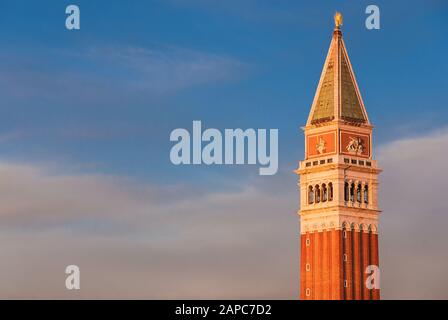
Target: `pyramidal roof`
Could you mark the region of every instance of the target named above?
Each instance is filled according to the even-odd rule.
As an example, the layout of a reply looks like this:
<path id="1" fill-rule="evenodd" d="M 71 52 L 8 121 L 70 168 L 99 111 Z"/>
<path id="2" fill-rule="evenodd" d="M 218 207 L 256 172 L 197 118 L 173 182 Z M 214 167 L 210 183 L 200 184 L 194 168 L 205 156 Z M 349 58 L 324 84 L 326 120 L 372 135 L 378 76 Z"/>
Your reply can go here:
<path id="1" fill-rule="evenodd" d="M 342 22 L 342 16 L 337 17 L 338 13 L 335 17 L 336 26 L 334 30 L 333 35 L 315 96 L 307 123 L 307 125 L 311 125 L 334 120 L 342 120 L 353 123 L 361 123 L 370 124 L 368 118 L 359 90 L 349 58 L 345 46 L 340 29 Z"/>

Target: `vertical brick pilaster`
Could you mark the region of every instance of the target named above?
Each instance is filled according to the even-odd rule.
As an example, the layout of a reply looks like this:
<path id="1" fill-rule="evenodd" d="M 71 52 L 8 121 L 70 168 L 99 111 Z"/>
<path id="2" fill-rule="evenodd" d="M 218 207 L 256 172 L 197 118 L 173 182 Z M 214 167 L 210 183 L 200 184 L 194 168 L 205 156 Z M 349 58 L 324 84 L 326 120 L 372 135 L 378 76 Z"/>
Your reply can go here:
<path id="1" fill-rule="evenodd" d="M 306 264 L 306 245 L 305 240 L 306 242 L 306 236 L 303 234 L 301 234 L 300 258 L 300 299 L 303 300 L 305 299 L 306 279 L 305 262 Z"/>
<path id="2" fill-rule="evenodd" d="M 319 256 L 318 247 L 318 233 L 319 232 L 315 231 L 312 234 L 312 243 L 313 257 L 312 255 L 313 261 L 313 266 L 312 270 L 313 276 L 313 298 L 314 300 L 318 299 L 319 294 L 318 285 L 318 275 L 319 271 L 318 262 L 318 254 Z"/>
<path id="3" fill-rule="evenodd" d="M 358 300 L 362 299 L 361 294 L 361 277 L 360 242 L 360 232 L 356 230 L 352 230 L 352 240 L 353 246 L 352 244 L 353 252 L 353 294 L 353 299 Z"/>
<path id="4" fill-rule="evenodd" d="M 335 300 L 339 300 L 343 298 L 342 287 L 342 245 L 341 230 L 337 230 L 333 229 L 331 232 L 332 244 L 332 251 L 331 253 L 332 257 L 332 261 L 331 265 L 332 267 L 331 274 L 332 272 L 331 281 L 331 287 L 332 285 L 331 292 L 332 296 L 331 299 Z"/>
<path id="5" fill-rule="evenodd" d="M 305 299 L 308 300 L 313 299 L 314 290 L 313 289 L 313 274 L 314 270 L 313 261 L 313 251 L 312 249 L 314 244 L 313 241 L 313 233 L 307 232 L 305 238 L 310 240 L 310 245 L 306 247 L 306 252 L 305 267 L 306 269 L 306 264 L 310 264 L 310 269 L 309 271 L 305 271 L 305 290 L 304 295 L 305 293 Z M 306 290 L 309 289 L 311 293 L 309 296 L 306 296 Z"/>
<path id="6" fill-rule="evenodd" d="M 347 283 L 347 287 L 344 288 L 345 294 L 345 299 L 348 300 L 352 300 L 353 298 L 353 293 L 352 264 L 353 258 L 352 254 L 353 250 L 352 249 L 352 231 L 347 229 L 346 231 L 345 229 L 346 235 L 345 239 L 343 236 L 344 246 L 344 253 L 346 257 L 346 261 L 345 262 L 343 258 L 344 272 L 344 277 Z"/>
<path id="7" fill-rule="evenodd" d="M 379 267 L 379 260 L 378 241 L 378 235 L 373 233 L 370 234 L 371 252 L 371 264 Z M 375 300 L 379 300 L 380 298 L 380 289 L 372 289 L 372 299 Z"/>
<path id="8" fill-rule="evenodd" d="M 370 264 L 370 252 L 369 248 L 370 248 L 369 234 L 368 230 L 362 230 L 361 233 L 361 250 L 362 258 L 361 260 L 362 266 L 361 270 L 362 274 L 362 281 L 361 285 L 362 289 L 362 299 L 365 300 L 370 300 L 371 298 L 371 290 L 367 288 L 366 284 L 367 276 L 366 269 Z"/>
<path id="9" fill-rule="evenodd" d="M 323 251 L 322 256 L 323 254 L 322 269 L 322 299 L 327 300 L 331 299 L 330 292 L 330 280 L 331 282 L 330 275 L 331 277 L 330 268 L 330 236 L 332 234 L 328 231 L 323 231 L 322 235 L 323 243 Z"/>
<path id="10" fill-rule="evenodd" d="M 314 286 L 315 290 L 315 299 L 318 300 L 322 300 L 323 296 L 322 291 L 322 258 L 323 254 L 322 239 L 323 233 L 321 232 L 316 232 L 314 233 L 315 243 L 314 249 L 315 251 L 315 282 Z"/>

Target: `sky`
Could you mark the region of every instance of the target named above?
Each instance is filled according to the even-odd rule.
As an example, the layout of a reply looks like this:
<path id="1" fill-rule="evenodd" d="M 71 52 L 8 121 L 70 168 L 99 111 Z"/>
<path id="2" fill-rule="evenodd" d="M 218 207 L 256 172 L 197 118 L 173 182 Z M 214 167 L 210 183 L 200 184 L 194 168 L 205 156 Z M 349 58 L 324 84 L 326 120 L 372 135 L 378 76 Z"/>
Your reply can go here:
<path id="1" fill-rule="evenodd" d="M 448 4 L 443 1 L 255 1 L 179 0 L 131 1 L 1 1 L 0 7 L 0 298 L 274 298 L 295 299 L 298 295 L 299 235 L 297 177 L 293 171 L 305 153 L 301 128 L 305 124 L 330 41 L 335 10 L 344 14 L 343 36 L 374 131 L 374 156 L 384 170 L 380 182 L 380 253 L 383 298 L 448 298 L 448 288 L 445 226 L 448 222 L 443 194 L 448 142 L 447 71 Z M 258 166 L 174 166 L 170 161 L 170 132 L 177 128 L 191 129 L 193 120 L 200 120 L 205 128 L 275 128 L 279 130 L 279 170 L 275 176 L 258 176 Z M 80 265 L 82 288 L 79 292 L 66 291 L 64 269 L 67 264 Z M 65 7 L 71 3 L 81 7 L 81 30 L 69 31 L 65 28 Z M 381 11 L 381 30 L 369 30 L 364 26 L 366 6 L 375 3 Z"/>

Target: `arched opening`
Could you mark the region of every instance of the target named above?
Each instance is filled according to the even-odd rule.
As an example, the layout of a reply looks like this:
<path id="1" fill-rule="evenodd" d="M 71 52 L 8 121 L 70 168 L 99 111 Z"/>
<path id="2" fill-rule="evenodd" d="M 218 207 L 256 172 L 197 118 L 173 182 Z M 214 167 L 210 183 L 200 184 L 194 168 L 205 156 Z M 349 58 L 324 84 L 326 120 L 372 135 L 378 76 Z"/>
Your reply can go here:
<path id="1" fill-rule="evenodd" d="M 362 195 L 362 185 L 360 184 L 359 183 L 356 191 L 356 199 L 358 203 L 361 203 L 362 201 L 361 197 Z"/>
<path id="2" fill-rule="evenodd" d="M 314 202 L 314 191 L 312 186 L 309 186 L 308 191 L 308 202 L 309 204 L 313 204 Z"/>
<path id="3" fill-rule="evenodd" d="M 349 200 L 349 183 L 347 182 L 345 182 L 344 191 L 344 199 L 347 203 Z"/>
<path id="4" fill-rule="evenodd" d="M 316 185 L 315 188 L 315 202 L 318 203 L 321 201 L 321 194 L 319 185 Z"/>
<path id="5" fill-rule="evenodd" d="M 363 231 L 367 231 L 367 229 L 364 224 L 360 224 L 359 227 L 360 234 L 362 234 Z"/>
<path id="6" fill-rule="evenodd" d="M 328 197 L 327 187 L 326 184 L 322 184 L 322 202 L 326 202 Z"/>
<path id="7" fill-rule="evenodd" d="M 331 182 L 328 185 L 328 201 L 332 201 L 333 199 L 333 186 Z"/>
<path id="8" fill-rule="evenodd" d="M 368 204 L 369 202 L 369 198 L 368 194 L 369 194 L 368 186 L 367 183 L 364 187 L 364 203 Z"/>
<path id="9" fill-rule="evenodd" d="M 352 183 L 350 187 L 350 201 L 353 202 L 354 202 L 355 188 L 355 183 Z"/>

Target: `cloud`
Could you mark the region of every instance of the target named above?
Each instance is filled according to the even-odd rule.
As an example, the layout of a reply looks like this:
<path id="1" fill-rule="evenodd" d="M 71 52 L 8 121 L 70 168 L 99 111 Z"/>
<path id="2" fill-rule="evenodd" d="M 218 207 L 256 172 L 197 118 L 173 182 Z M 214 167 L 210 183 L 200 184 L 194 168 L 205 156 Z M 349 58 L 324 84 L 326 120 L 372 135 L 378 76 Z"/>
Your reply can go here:
<path id="1" fill-rule="evenodd" d="M 30 56 L 24 53 L 22 49 L 11 48 L 2 52 L 0 61 L 0 92 L 5 99 L 13 99 L 22 101 L 35 100 L 58 102 L 65 104 L 69 102 L 85 103 L 100 102 L 117 102 L 121 99 L 142 98 L 154 98 L 178 93 L 179 91 L 203 85 L 223 82 L 237 79 L 247 71 L 247 65 L 238 59 L 221 54 L 212 53 L 176 47 L 148 48 L 129 46 L 117 46 L 115 47 L 95 47 L 67 50 L 47 48 Z"/>
<path id="2" fill-rule="evenodd" d="M 294 184 L 291 184 L 290 196 L 279 197 L 249 186 L 230 192 L 191 192 L 190 187 L 175 186 L 163 188 L 148 187 L 123 178 L 97 175 L 66 175 L 39 166 L 6 164 L 0 165 L 0 218 L 2 222 L 0 229 L 0 284 L 0 298 L 177 298 L 181 297 L 202 298 L 250 297 L 257 298 L 280 297 L 286 298 L 295 294 L 297 273 L 296 251 L 298 220 L 293 209 L 287 212 L 279 208 L 296 203 Z M 78 264 L 82 273 L 82 291 L 74 293 L 64 289 L 64 267 L 69 264 Z M 291 263 L 284 263 L 285 256 Z"/>
<path id="3" fill-rule="evenodd" d="M 445 200 L 446 180 L 448 176 L 447 167 L 448 151 L 445 147 L 448 143 L 448 130 L 444 129 L 425 136 L 399 140 L 386 145 L 380 148 L 378 154 L 379 163 L 385 169 L 381 176 L 380 195 L 380 205 L 383 209 L 380 226 L 380 239 L 383 297 L 388 298 L 419 299 L 448 299 L 448 279 L 444 271 L 448 269 L 448 255 L 447 251 L 448 235 L 446 231 L 448 224 L 448 205 Z"/>
<path id="4" fill-rule="evenodd" d="M 44 168 L 40 166 L 2 163 L 0 167 L 0 298 L 298 298 L 299 226 L 296 214 L 298 199 L 294 176 L 282 173 L 272 178 L 260 177 L 244 182 L 235 190 L 195 191 L 192 186 L 149 186 L 121 177 L 102 175 L 63 174 L 60 169 Z M 378 159 L 382 167 L 380 205 L 383 210 L 380 226 L 380 254 L 382 273 L 382 298 L 448 298 L 446 271 L 448 264 L 448 256 L 446 252 L 448 216 L 444 199 L 448 137 L 448 129 L 423 136 L 400 140 L 378 147 Z M 81 269 L 81 289 L 78 293 L 65 290 L 65 266 L 76 263 Z"/>
<path id="5" fill-rule="evenodd" d="M 148 202 L 140 198 L 131 183 L 126 183 L 126 179 L 97 175 L 58 175 L 38 166 L 0 163 L 0 176 L 4 179 L 0 180 L 0 216 L 3 221 L 3 226 L 10 226 L 31 227 L 37 224 L 44 226 L 61 223 L 68 224 L 72 222 L 105 217 L 109 219 L 119 218 L 129 210 L 135 214 L 141 213 L 147 209 Z"/>
<path id="6" fill-rule="evenodd" d="M 120 49 L 112 48 L 97 48 L 89 51 L 87 56 L 95 61 L 100 61 L 120 66 L 127 71 L 133 87 L 140 90 L 148 90 L 152 92 L 161 94 L 168 93 L 203 84 L 220 82 L 239 77 L 241 73 L 245 68 L 245 64 L 237 59 L 221 55 L 180 48 L 170 47 L 163 50 L 157 50 L 135 47 L 125 47 Z"/>
<path id="7" fill-rule="evenodd" d="M 3 133 L 0 134 L 0 144 L 6 143 L 12 141 L 14 141 L 21 138 L 23 135 L 23 133 L 19 131 L 16 130 L 16 131 L 7 132 Z"/>

